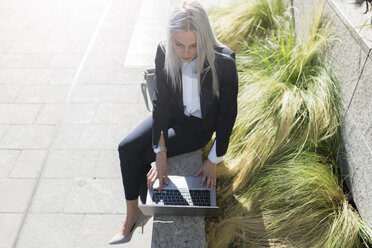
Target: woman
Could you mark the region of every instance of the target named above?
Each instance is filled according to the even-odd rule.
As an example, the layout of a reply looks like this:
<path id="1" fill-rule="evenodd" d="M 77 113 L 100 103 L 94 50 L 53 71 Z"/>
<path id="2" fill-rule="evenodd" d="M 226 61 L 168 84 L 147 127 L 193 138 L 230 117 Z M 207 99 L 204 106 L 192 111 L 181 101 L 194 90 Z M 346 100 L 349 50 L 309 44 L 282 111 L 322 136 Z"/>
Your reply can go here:
<path id="1" fill-rule="evenodd" d="M 220 162 L 228 147 L 229 139 L 237 113 L 237 102 L 238 80 L 235 62 L 235 53 L 217 41 L 210 25 L 207 14 L 201 5 L 196 2 L 189 3 L 184 2 L 182 6 L 172 12 L 169 20 L 167 40 L 158 45 L 155 61 L 155 92 L 153 98 L 153 114 L 128 135 L 120 144 L 118 148 L 127 209 L 127 214 L 120 232 L 111 239 L 110 244 L 129 242 L 134 229 L 144 218 L 138 207 L 138 196 L 145 204 L 147 187 L 151 189 L 155 181 L 159 179 L 159 191 L 168 181 L 168 171 L 167 158 L 177 155 L 197 150 L 205 146 L 211 138 L 214 131 L 216 131 L 216 137 L 207 159 L 194 176 L 202 176 L 202 184 L 206 183 L 206 187 L 211 189 L 216 186 L 216 164 Z M 154 160 L 156 166 L 150 166 Z"/>

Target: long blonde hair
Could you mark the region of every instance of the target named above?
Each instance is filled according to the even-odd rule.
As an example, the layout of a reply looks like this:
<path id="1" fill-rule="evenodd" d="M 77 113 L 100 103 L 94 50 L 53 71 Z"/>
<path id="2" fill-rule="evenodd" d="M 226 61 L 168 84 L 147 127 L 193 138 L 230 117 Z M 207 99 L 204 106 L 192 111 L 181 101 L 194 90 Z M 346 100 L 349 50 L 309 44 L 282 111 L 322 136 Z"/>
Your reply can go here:
<path id="1" fill-rule="evenodd" d="M 213 92 L 218 98 L 219 94 L 218 78 L 214 62 L 215 58 L 215 54 L 214 47 L 226 47 L 217 40 L 211 27 L 207 14 L 202 5 L 195 1 L 190 3 L 185 0 L 181 5 L 181 6 L 172 11 L 168 23 L 166 45 L 165 43 L 166 54 L 164 67 L 166 72 L 170 77 L 172 86 L 176 88 L 181 85 L 181 80 L 179 71 L 182 67 L 182 60 L 174 50 L 172 43 L 172 38 L 175 33 L 185 31 L 192 31 L 196 33 L 197 41 L 197 55 L 198 57 L 197 72 L 200 76 L 203 71 L 204 60 L 209 64 L 204 70 L 206 71 L 211 70 L 212 74 L 212 80 Z M 202 79 L 198 76 L 199 93 L 200 93 Z"/>

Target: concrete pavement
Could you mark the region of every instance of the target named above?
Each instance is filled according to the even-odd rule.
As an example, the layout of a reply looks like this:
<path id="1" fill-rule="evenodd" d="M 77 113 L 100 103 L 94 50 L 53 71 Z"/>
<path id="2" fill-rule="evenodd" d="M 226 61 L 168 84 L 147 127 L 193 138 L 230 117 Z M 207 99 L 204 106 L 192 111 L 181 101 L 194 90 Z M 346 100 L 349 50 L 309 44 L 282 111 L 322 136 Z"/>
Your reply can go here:
<path id="1" fill-rule="evenodd" d="M 38 0 L 0 0 L 0 236 L 0 248 L 89 247 L 113 247 L 106 243 L 119 230 L 126 211 L 117 148 L 120 140 L 150 114 L 145 107 L 139 87 L 142 77 L 142 70 L 153 66 L 156 45 L 163 37 L 168 12 L 172 6 L 178 5 L 180 1 L 170 0 L 52 0 L 48 1 Z M 137 228 L 130 243 L 118 247 L 150 247 L 152 231 L 152 218 L 145 227 L 143 235 Z M 222 4 L 217 1 L 200 1 L 205 7 Z"/>

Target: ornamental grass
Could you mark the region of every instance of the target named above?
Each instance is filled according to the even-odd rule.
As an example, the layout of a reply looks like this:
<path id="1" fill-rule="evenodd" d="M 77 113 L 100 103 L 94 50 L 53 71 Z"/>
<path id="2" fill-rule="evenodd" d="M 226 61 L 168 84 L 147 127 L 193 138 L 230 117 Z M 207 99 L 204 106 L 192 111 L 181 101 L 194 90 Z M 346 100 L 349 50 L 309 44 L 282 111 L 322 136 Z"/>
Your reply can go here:
<path id="1" fill-rule="evenodd" d="M 340 108 L 340 101 L 336 78 L 322 56 L 322 50 L 327 41 L 332 39 L 329 35 L 328 27 L 330 22 L 325 22 L 322 18 L 322 13 L 319 13 L 305 41 L 299 41 L 295 35 L 291 20 L 287 21 L 279 31 L 273 32 L 272 38 L 251 44 L 245 43 L 246 49 L 238 54 L 239 81 L 238 108 L 238 114 L 232 134 L 230 138 L 229 152 L 227 156 L 229 163 L 229 170 L 234 177 L 233 184 L 221 193 L 227 196 L 245 189 L 248 183 L 269 157 L 279 149 L 296 144 L 304 145 L 308 142 L 312 142 L 315 148 L 328 142 L 337 132 L 339 126 Z"/>
<path id="2" fill-rule="evenodd" d="M 209 10 L 209 14 L 214 30 L 220 41 L 232 49 L 237 53 L 242 48 L 241 43 L 243 41 L 251 41 L 251 37 L 257 37 L 264 38 L 266 35 L 268 30 L 274 29 L 278 26 L 279 19 L 283 16 L 285 8 L 285 0 L 245 0 L 241 1 L 231 2 L 229 7 L 225 8 L 218 8 Z"/>
<path id="3" fill-rule="evenodd" d="M 209 247 L 258 247 L 329 248 L 346 248 L 367 247 L 372 244 L 367 234 L 371 231 L 361 219 L 356 211 L 349 205 L 347 197 L 343 192 L 334 165 L 328 164 L 329 159 L 314 152 L 314 148 L 303 147 L 299 149 L 300 145 L 293 145 L 283 150 L 279 150 L 268 159 L 263 167 L 255 175 L 245 190 L 238 195 L 230 196 L 228 203 L 219 201 L 221 205 L 226 205 L 224 218 L 219 221 L 210 229 L 208 239 Z"/>
<path id="4" fill-rule="evenodd" d="M 349 196 L 342 191 L 342 178 L 337 168 L 338 144 L 338 132 L 340 124 L 340 101 L 338 83 L 323 55 L 326 44 L 333 39 L 330 33 L 331 20 L 323 18 L 323 7 L 320 12 L 315 14 L 306 39 L 299 40 L 296 36 L 290 17 L 286 17 L 277 22 L 278 26 L 272 29 L 259 28 L 266 32 L 264 40 L 260 37 L 241 42 L 243 48 L 237 55 L 237 64 L 239 72 L 238 114 L 230 140 L 229 149 L 217 171 L 218 180 L 217 197 L 222 214 L 217 219 L 210 218 L 207 227 L 209 247 L 323 247 L 331 248 L 340 247 L 372 247 L 371 228 L 360 217 L 349 203 Z M 233 25 L 227 25 L 225 20 L 226 32 L 234 33 Z M 209 151 L 210 143 L 204 151 Z"/>

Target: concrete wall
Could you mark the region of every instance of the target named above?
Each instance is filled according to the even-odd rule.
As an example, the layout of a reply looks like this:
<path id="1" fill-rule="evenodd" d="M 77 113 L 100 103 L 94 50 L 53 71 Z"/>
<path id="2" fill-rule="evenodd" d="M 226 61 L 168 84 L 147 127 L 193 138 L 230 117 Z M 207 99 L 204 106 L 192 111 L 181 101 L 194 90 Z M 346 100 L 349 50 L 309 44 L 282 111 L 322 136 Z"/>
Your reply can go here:
<path id="1" fill-rule="evenodd" d="M 353 0 L 326 0 L 325 5 L 325 15 L 334 18 L 332 26 L 333 33 L 338 34 L 338 40 L 330 43 L 326 52 L 335 73 L 340 81 L 342 102 L 342 134 L 344 147 L 346 154 L 342 167 L 343 173 L 346 177 L 346 181 L 361 216 L 370 223 L 372 223 L 372 51 L 372 26 L 366 27 L 354 28 L 366 23 L 370 24 L 372 9 L 368 14 L 363 14 L 365 11 L 365 4 L 360 6 L 352 4 Z M 306 37 L 307 27 L 311 19 L 314 16 L 313 11 L 318 10 L 322 4 L 320 0 L 309 1 L 301 0 L 292 0 L 291 2 L 294 8 L 294 13 L 296 29 L 297 33 L 302 39 Z"/>

